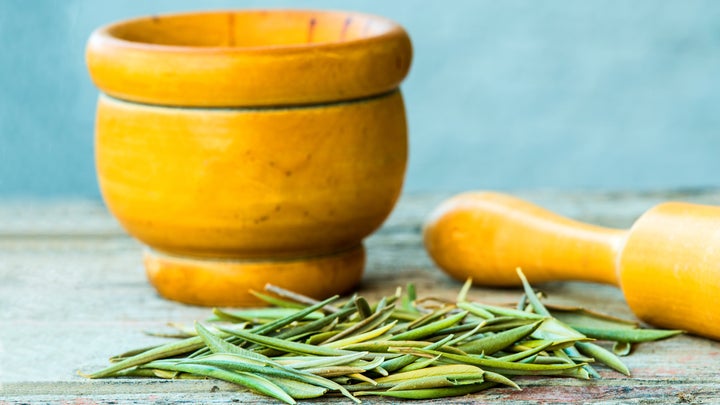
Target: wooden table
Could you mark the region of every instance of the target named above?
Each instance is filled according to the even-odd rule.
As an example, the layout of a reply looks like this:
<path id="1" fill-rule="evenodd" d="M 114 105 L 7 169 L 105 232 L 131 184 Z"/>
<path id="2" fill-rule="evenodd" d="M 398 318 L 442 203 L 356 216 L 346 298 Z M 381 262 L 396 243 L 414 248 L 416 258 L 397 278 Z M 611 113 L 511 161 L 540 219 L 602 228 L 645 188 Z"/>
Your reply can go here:
<path id="1" fill-rule="evenodd" d="M 232 385 L 212 380 L 87 380 L 77 376 L 75 371 L 100 369 L 112 354 L 162 341 L 142 334 L 142 330 L 159 330 L 169 321 L 190 323 L 207 317 L 209 310 L 162 300 L 146 282 L 140 259 L 142 246 L 126 236 L 98 201 L 0 202 L 0 403 L 66 403 L 70 404 L 181 403 L 275 403 L 269 399 L 243 391 Z M 501 402 L 509 399 L 518 403 L 559 402 L 648 403 L 720 403 L 720 343 L 696 337 L 684 336 L 654 343 L 642 344 L 625 360 L 633 375 L 629 378 L 600 367 L 602 378 L 588 381 L 563 378 L 516 378 L 524 390 L 520 392 L 505 388 L 495 388 L 476 395 L 425 402 L 438 403 Z M 405 195 L 387 224 L 367 241 L 369 263 L 360 291 L 369 297 L 391 294 L 398 285 L 414 282 L 420 294 L 454 297 L 460 285 L 435 268 L 421 247 L 420 230 L 422 220 L 435 205 L 448 195 Z M 720 190 L 645 193 L 601 193 L 529 192 L 516 194 L 566 215 L 606 226 L 627 227 L 643 211 L 662 200 L 673 199 L 720 205 Z M 620 292 L 613 287 L 573 282 L 541 284 L 551 303 L 581 305 L 632 318 Z M 515 302 L 520 295 L 519 289 L 496 290 L 475 288 L 470 297 L 485 302 Z M 364 404 L 396 402 L 365 396 Z M 337 398 L 315 402 L 335 402 Z"/>

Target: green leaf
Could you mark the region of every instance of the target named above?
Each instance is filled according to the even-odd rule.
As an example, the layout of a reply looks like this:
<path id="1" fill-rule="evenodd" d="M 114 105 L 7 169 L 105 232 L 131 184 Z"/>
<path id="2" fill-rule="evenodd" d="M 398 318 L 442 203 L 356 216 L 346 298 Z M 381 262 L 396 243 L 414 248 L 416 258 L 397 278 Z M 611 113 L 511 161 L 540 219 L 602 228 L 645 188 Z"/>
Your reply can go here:
<path id="1" fill-rule="evenodd" d="M 256 297 L 260 299 L 268 304 L 276 307 L 285 308 L 303 309 L 307 306 L 296 302 L 282 299 L 275 296 L 270 295 L 262 293 L 252 290 L 248 291 Z"/>
<path id="2" fill-rule="evenodd" d="M 615 342 L 613 345 L 613 353 L 619 356 L 626 356 L 630 354 L 632 350 L 632 344 L 628 342 Z"/>
<path id="3" fill-rule="evenodd" d="M 400 372 L 404 372 L 413 371 L 428 367 L 437 361 L 441 356 L 434 356 L 436 357 L 422 359 L 420 358 L 405 366 L 398 370 Z"/>
<path id="4" fill-rule="evenodd" d="M 220 327 L 220 330 L 260 345 L 290 353 L 303 354 L 322 356 L 340 356 L 352 354 L 354 352 L 349 351 L 320 346 L 312 345 L 259 335 L 250 332 L 239 330 L 234 330 Z"/>
<path id="5" fill-rule="evenodd" d="M 433 376 L 409 380 L 401 382 L 389 389 L 388 391 L 399 391 L 425 389 L 449 387 L 472 384 L 478 384 L 484 382 L 482 374 L 478 375 L 458 376 L 449 377 L 445 376 Z"/>
<path id="6" fill-rule="evenodd" d="M 467 278 L 462 287 L 458 293 L 456 300 L 457 303 L 463 302 L 467 302 L 467 295 L 472 285 L 472 278 Z"/>
<path id="7" fill-rule="evenodd" d="M 251 351 L 230 343 L 218 336 L 214 334 L 197 321 L 195 325 L 196 330 L 207 346 L 213 353 L 224 353 L 235 354 L 256 363 L 260 365 L 271 364 L 277 364 L 268 357 L 256 352 Z"/>
<path id="8" fill-rule="evenodd" d="M 407 366 L 417 360 L 418 357 L 410 354 L 406 354 L 402 356 L 397 358 L 384 361 L 380 366 L 390 372 L 400 369 Z M 424 347 L 432 350 L 439 349 L 449 342 L 454 336 L 450 335 L 437 342 L 431 344 L 429 343 Z"/>
<path id="9" fill-rule="evenodd" d="M 300 357 L 298 361 L 289 363 L 282 362 L 282 364 L 295 369 L 303 369 L 310 368 L 325 367 L 348 364 L 356 360 L 363 358 L 368 352 L 358 352 L 342 356 L 332 356 L 320 357 L 304 356 Z M 286 360 L 285 356 L 278 359 L 281 361 Z"/>
<path id="10" fill-rule="evenodd" d="M 79 373 L 83 376 L 91 379 L 107 377 L 119 371 L 150 362 L 154 360 L 166 358 L 194 351 L 206 346 L 201 337 L 197 336 L 166 344 L 142 352 L 134 356 L 125 359 L 96 372 L 88 374 Z"/>
<path id="11" fill-rule="evenodd" d="M 370 340 L 376 338 L 385 334 L 397 324 L 397 321 L 394 321 L 386 325 L 354 336 L 349 336 L 343 339 L 339 340 L 329 343 L 324 343 L 320 346 L 326 347 L 337 348 L 344 348 L 348 346 Z"/>
<path id="12" fill-rule="evenodd" d="M 639 326 L 637 322 L 617 317 L 580 307 L 567 307 L 546 305 L 554 317 L 566 324 L 570 325 L 574 328 L 579 327 L 617 329 L 634 329 Z"/>
<path id="13" fill-rule="evenodd" d="M 544 341 L 544 343 L 540 344 L 533 348 L 498 358 L 499 361 L 515 362 L 529 357 L 537 354 L 547 349 L 556 343 L 552 341 Z"/>
<path id="14" fill-rule="evenodd" d="M 322 343 L 327 345 L 340 340 L 350 341 L 344 338 L 360 333 L 368 331 L 372 332 L 372 329 L 375 328 L 385 322 L 391 315 L 394 310 L 394 304 L 381 309 L 358 322 L 346 329 L 334 335 Z M 340 347 L 336 345 L 335 347 Z"/>
<path id="15" fill-rule="evenodd" d="M 491 355 L 512 345 L 528 336 L 536 330 L 545 321 L 539 321 L 534 323 L 507 330 L 499 333 L 489 335 L 479 339 L 474 340 L 459 346 L 459 348 L 467 353 L 473 354 L 478 354 L 483 353 L 487 355 Z"/>
<path id="16" fill-rule="evenodd" d="M 243 357 L 231 354 L 215 354 L 201 358 L 186 360 L 176 361 L 176 363 L 183 364 L 196 364 L 219 368 L 227 370 L 248 372 L 260 375 L 275 377 L 288 378 L 312 384 L 339 391 L 351 399 L 356 400 L 343 387 L 332 381 L 308 372 L 304 370 L 297 370 L 284 366 L 259 366 L 248 361 Z M 146 367 L 156 367 L 156 362 L 146 365 Z"/>
<path id="17" fill-rule="evenodd" d="M 266 378 L 251 373 L 230 371 L 216 367 L 201 364 L 181 363 L 171 363 L 155 362 L 152 368 L 184 372 L 218 379 L 244 386 L 254 391 L 277 399 L 289 404 L 294 404 L 297 402 L 281 388 Z"/>
<path id="18" fill-rule="evenodd" d="M 526 297 L 526 298 L 532 307 L 535 313 L 547 317 L 551 317 L 550 313 L 544 306 L 540 301 L 535 292 L 530 285 L 528 281 L 520 268 L 516 269 L 518 275 L 521 280 Z"/>
<path id="19" fill-rule="evenodd" d="M 595 344 L 588 342 L 577 342 L 576 346 L 581 353 L 594 358 L 598 361 L 619 372 L 628 376 L 631 374 L 625 365 L 615 354 Z"/>
<path id="20" fill-rule="evenodd" d="M 303 325 L 285 329 L 275 337 L 282 339 L 287 339 L 310 332 L 316 332 L 332 324 L 338 319 L 356 312 L 354 307 L 350 307 L 348 308 L 344 308 L 336 312 L 330 314 L 322 318 Z"/>
<path id="21" fill-rule="evenodd" d="M 475 374 L 481 377 L 483 370 L 473 365 L 461 364 L 454 364 L 452 365 L 445 365 L 430 367 L 412 371 L 397 373 L 384 377 L 375 380 L 379 383 L 403 381 L 434 376 L 445 376 L 460 375 Z"/>
<path id="22" fill-rule="evenodd" d="M 459 322 L 467 315 L 468 311 L 464 311 L 457 314 L 428 324 L 396 335 L 390 338 L 390 340 L 416 340 L 433 334 L 439 331 L 449 327 Z"/>
<path id="23" fill-rule="evenodd" d="M 497 316 L 505 316 L 523 319 L 532 319 L 537 320 L 546 318 L 546 316 L 540 315 L 533 313 L 521 311 L 515 309 L 485 304 L 473 303 L 462 303 L 462 302 L 457 304 L 459 308 L 463 309 L 475 315 L 485 319 L 491 318 Z"/>
<path id="24" fill-rule="evenodd" d="M 248 309 L 242 310 L 228 311 L 217 308 L 213 308 L 213 314 L 217 316 L 220 320 L 237 323 L 242 322 L 266 323 L 266 322 L 283 318 L 297 314 L 297 312 L 305 309 L 305 307 L 301 308 L 271 308 Z M 314 320 L 322 318 L 323 314 L 319 312 L 314 312 L 306 315 L 305 318 Z"/>
<path id="25" fill-rule="evenodd" d="M 618 341 L 623 342 L 636 343 L 653 341 L 667 338 L 684 333 L 680 330 L 669 330 L 647 329 L 606 329 L 582 327 L 576 327 L 578 331 L 589 337 L 600 340 Z"/>
<path id="26" fill-rule="evenodd" d="M 465 356 L 439 352 L 435 350 L 417 349 L 418 351 L 434 355 L 442 355 L 443 359 L 450 360 L 456 363 L 474 365 L 490 371 L 506 375 L 563 375 L 583 378 L 582 374 L 578 374 L 577 369 L 582 367 L 584 364 L 549 365 L 520 363 L 516 362 L 508 362 L 494 359 L 484 358 L 473 355 L 465 355 Z"/>
<path id="27" fill-rule="evenodd" d="M 361 296 L 357 296 L 354 300 L 355 305 L 357 309 L 358 316 L 362 319 L 364 319 L 372 315 L 373 311 L 365 298 Z"/>
<path id="28" fill-rule="evenodd" d="M 448 397 L 465 395 L 481 391 L 496 385 L 494 382 L 483 382 L 485 383 L 458 386 L 454 387 L 427 389 L 423 389 L 399 391 L 360 391 L 355 394 L 359 396 L 364 395 L 373 395 L 397 398 L 406 399 L 413 399 L 417 400 L 428 399 L 434 399 Z"/>
<path id="29" fill-rule="evenodd" d="M 294 399 L 311 399 L 320 397 L 327 393 L 328 389 L 314 385 L 290 379 L 276 377 L 271 380 Z"/>
<path id="30" fill-rule="evenodd" d="M 336 295 L 325 300 L 298 311 L 285 317 L 251 329 L 252 332 L 258 334 L 264 334 L 268 332 L 276 330 L 298 320 L 304 319 L 316 311 L 337 300 L 340 297 Z"/>

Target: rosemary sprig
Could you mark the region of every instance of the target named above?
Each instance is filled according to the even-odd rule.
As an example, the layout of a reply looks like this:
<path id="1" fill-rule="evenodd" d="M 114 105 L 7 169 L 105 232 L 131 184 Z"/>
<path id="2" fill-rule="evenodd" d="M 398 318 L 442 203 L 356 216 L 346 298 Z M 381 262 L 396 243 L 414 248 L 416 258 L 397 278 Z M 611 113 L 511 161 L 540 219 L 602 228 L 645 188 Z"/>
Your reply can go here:
<path id="1" fill-rule="evenodd" d="M 546 306 L 518 269 L 525 293 L 516 309 L 468 301 L 470 279 L 461 289 L 454 303 L 431 298 L 417 299 L 414 286 L 373 303 L 358 295 L 343 301 L 336 296 L 321 302 L 271 285 L 266 290 L 273 295 L 254 293 L 271 306 L 267 308 L 229 311 L 215 309 L 210 320 L 182 330 L 178 336 L 192 336 L 163 345 L 129 351 L 111 358 L 112 365 L 84 376 L 90 378 L 124 377 L 179 378 L 216 378 L 243 386 L 255 392 L 292 404 L 297 400 L 339 394 L 359 403 L 358 396 L 374 395 L 410 399 L 429 399 L 473 393 L 500 385 L 521 389 L 509 377 L 517 375 L 559 376 L 586 379 L 600 376 L 588 363 L 597 362 L 626 375 L 631 373 L 618 356 L 629 354 L 633 344 L 667 338 L 683 332 L 639 328 L 636 323 L 583 309 Z M 594 339 L 614 342 L 612 352 L 592 343 Z M 430 307 L 423 305 L 427 301 L 438 303 Z"/>

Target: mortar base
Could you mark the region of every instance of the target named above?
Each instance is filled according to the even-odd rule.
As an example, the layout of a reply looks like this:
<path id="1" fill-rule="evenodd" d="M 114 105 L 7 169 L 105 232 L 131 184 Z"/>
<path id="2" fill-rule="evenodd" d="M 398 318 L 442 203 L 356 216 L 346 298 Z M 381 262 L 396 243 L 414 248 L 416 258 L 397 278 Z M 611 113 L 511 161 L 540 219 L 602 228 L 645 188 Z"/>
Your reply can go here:
<path id="1" fill-rule="evenodd" d="M 150 250 L 145 252 L 144 263 L 149 281 L 163 297 L 188 304 L 207 306 L 221 306 L 242 307 L 267 305 L 248 291 L 263 292 L 265 285 L 269 283 L 308 296 L 319 299 L 348 292 L 360 282 L 365 265 L 365 249 L 361 244 L 349 250 L 329 255 L 288 260 L 271 260 L 261 261 L 194 258 L 172 256 Z"/>

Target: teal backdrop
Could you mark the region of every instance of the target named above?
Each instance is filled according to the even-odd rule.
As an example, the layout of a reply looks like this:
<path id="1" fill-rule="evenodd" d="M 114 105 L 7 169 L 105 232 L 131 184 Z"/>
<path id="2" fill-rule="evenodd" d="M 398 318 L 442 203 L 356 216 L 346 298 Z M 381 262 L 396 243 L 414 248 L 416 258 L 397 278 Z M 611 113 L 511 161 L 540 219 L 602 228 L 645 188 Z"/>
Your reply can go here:
<path id="1" fill-rule="evenodd" d="M 404 25 L 414 41 L 415 56 L 411 74 L 403 85 L 409 117 L 411 150 L 405 192 L 477 189 L 638 189 L 720 187 L 720 1 L 606 0 L 530 0 L 360 1 L 195 1 L 1 0 L 0 9 L 0 198 L 50 197 L 99 197 L 93 163 L 93 114 L 97 93 L 84 67 L 84 44 L 94 27 L 129 17 L 186 10 L 257 7 L 343 8 L 385 15 Z"/>

